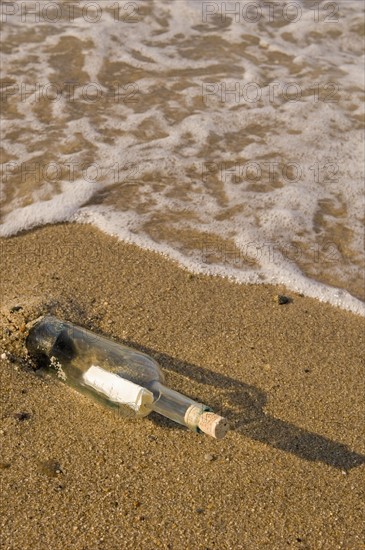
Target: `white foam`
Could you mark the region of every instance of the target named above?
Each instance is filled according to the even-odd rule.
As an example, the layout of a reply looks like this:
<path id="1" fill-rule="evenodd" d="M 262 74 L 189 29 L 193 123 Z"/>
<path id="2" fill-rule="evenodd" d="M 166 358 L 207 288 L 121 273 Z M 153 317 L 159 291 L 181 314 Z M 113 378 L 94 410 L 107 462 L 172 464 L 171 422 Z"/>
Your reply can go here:
<path id="1" fill-rule="evenodd" d="M 270 254 L 260 258 L 262 262 L 261 271 L 256 268 L 242 270 L 222 265 L 214 265 L 204 264 L 199 257 L 190 257 L 176 249 L 163 243 L 156 242 L 144 234 L 134 233 L 140 222 L 137 216 L 129 212 L 118 213 L 111 208 L 105 208 L 98 206 L 89 206 L 81 209 L 73 216 L 72 221 L 93 224 L 106 233 L 117 237 L 126 242 L 135 244 L 144 249 L 158 252 L 176 261 L 191 272 L 226 277 L 235 282 L 250 284 L 260 284 L 264 282 L 272 284 L 283 284 L 294 291 L 363 316 L 365 316 L 365 304 L 344 290 L 331 287 L 316 281 L 306 278 L 292 262 L 287 262 L 282 257 L 277 263 L 273 262 Z M 247 241 L 255 244 L 254 235 Z M 239 246 L 239 240 L 235 243 Z"/>
<path id="2" fill-rule="evenodd" d="M 58 223 L 72 219 L 79 207 L 90 199 L 97 189 L 98 185 L 83 181 L 76 181 L 74 182 L 63 182 L 61 193 L 48 200 L 39 201 L 21 208 L 17 208 L 10 213 L 6 215 L 3 223 L 0 227 L 0 237 L 7 237 L 15 234 L 21 231 L 28 230 L 35 227 L 51 223 Z"/>

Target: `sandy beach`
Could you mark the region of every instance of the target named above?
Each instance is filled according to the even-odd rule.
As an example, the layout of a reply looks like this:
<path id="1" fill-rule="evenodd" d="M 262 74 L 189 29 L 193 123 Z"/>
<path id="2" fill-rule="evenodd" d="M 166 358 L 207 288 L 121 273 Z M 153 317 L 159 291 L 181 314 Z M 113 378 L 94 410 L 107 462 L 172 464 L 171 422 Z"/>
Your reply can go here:
<path id="1" fill-rule="evenodd" d="M 225 279 L 191 274 L 162 256 L 119 241 L 90 226 L 64 224 L 42 228 L 1 241 L 1 449 L 1 548 L 9 550 L 184 549 L 214 550 L 233 549 L 364 549 L 365 454 L 364 421 L 364 318 L 278 287 L 235 284 Z M 51 377 L 34 371 L 26 357 L 24 346 L 25 323 L 47 312 L 148 352 L 161 364 L 170 387 L 209 405 L 228 419 L 232 429 L 222 442 L 193 433 L 154 414 L 139 421 L 120 418 Z M 274 299 L 277 294 L 287 294 L 293 301 L 280 306 Z"/>

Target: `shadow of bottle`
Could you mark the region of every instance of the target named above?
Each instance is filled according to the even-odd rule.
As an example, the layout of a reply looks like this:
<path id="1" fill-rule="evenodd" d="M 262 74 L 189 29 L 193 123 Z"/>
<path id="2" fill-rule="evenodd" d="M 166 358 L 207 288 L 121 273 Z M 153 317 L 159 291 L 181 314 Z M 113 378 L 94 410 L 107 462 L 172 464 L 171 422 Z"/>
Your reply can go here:
<path id="1" fill-rule="evenodd" d="M 337 469 L 348 471 L 360 465 L 365 463 L 365 456 L 350 450 L 347 446 L 320 435 L 308 431 L 292 424 L 266 414 L 264 410 L 267 400 L 265 392 L 253 386 L 235 380 L 225 375 L 210 371 L 202 367 L 182 361 L 131 341 L 125 341 L 124 343 L 152 356 L 164 369 L 186 376 L 199 383 L 221 389 L 230 404 L 222 407 L 221 403 L 214 399 L 209 403 L 215 411 L 225 416 L 232 426 L 236 433 L 297 456 L 305 460 L 322 462 Z M 165 425 L 173 425 L 154 415 L 153 421 Z"/>

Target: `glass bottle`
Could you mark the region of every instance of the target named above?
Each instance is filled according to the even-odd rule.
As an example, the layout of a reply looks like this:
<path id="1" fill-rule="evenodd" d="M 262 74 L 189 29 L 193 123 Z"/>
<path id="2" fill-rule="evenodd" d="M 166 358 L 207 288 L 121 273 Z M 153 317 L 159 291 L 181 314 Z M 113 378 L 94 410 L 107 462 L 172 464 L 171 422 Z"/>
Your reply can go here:
<path id="1" fill-rule="evenodd" d="M 62 321 L 52 316 L 45 316 L 36 320 L 30 328 L 26 343 L 28 351 L 40 364 L 46 364 L 62 381 L 104 405 L 119 409 L 126 415 L 145 416 L 154 411 L 196 432 L 203 432 L 217 439 L 222 439 L 228 431 L 228 425 L 226 419 L 212 412 L 210 408 L 166 387 L 164 383 L 164 376 L 157 362 L 147 355 L 68 322 Z"/>

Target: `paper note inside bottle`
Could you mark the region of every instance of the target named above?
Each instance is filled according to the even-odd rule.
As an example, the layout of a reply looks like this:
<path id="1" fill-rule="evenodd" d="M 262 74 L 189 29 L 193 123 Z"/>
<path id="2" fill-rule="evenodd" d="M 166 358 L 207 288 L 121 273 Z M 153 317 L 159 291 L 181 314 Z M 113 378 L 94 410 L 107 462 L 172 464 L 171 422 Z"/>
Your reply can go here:
<path id="1" fill-rule="evenodd" d="M 93 365 L 83 374 L 83 380 L 86 385 L 90 386 L 99 392 L 105 395 L 108 399 L 117 403 L 123 404 L 128 406 L 141 414 L 150 412 L 153 401 L 153 394 L 149 390 L 125 379 L 116 374 L 106 371 L 98 366 Z"/>

